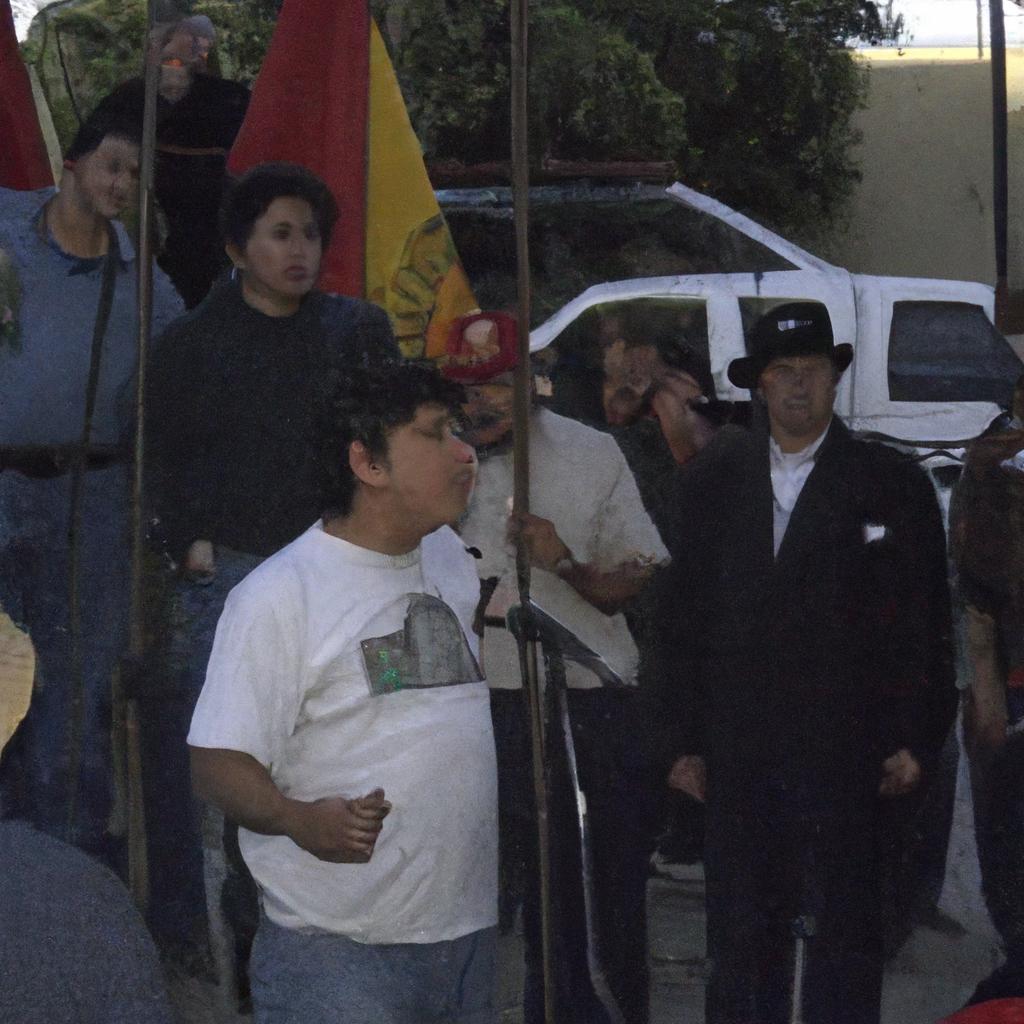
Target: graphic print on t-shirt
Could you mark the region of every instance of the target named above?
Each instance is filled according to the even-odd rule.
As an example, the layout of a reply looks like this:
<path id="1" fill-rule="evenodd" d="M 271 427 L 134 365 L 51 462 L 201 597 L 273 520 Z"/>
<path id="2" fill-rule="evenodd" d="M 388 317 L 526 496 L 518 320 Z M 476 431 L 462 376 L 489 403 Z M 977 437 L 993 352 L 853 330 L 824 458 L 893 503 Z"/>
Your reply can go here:
<path id="1" fill-rule="evenodd" d="M 371 695 L 378 696 L 410 689 L 420 689 L 467 684 L 482 681 L 483 675 L 466 639 L 456 614 L 443 600 L 426 594 L 411 594 L 403 629 L 381 637 L 363 639 L 360 644 L 369 681 Z"/>

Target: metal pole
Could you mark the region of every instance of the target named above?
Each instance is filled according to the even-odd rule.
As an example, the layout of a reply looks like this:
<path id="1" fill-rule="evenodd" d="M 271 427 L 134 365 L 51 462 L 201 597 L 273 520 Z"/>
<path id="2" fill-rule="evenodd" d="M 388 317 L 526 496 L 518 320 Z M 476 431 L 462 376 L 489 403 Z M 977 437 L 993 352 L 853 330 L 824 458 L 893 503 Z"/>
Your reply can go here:
<path id="1" fill-rule="evenodd" d="M 511 27 L 511 125 L 512 177 L 517 269 L 518 360 L 515 375 L 514 402 L 514 475 L 513 512 L 527 513 L 530 505 L 529 429 L 531 388 L 530 346 L 531 290 L 529 251 L 528 71 L 528 0 L 512 0 L 510 7 Z M 555 1024 L 554 941 L 550 862 L 550 839 L 544 743 L 544 716 L 538 667 L 537 639 L 530 620 L 530 563 L 524 543 L 517 544 L 516 563 L 520 605 L 526 618 L 526 628 L 518 645 L 530 721 L 532 762 L 537 828 L 544 1005 L 545 1024 Z"/>

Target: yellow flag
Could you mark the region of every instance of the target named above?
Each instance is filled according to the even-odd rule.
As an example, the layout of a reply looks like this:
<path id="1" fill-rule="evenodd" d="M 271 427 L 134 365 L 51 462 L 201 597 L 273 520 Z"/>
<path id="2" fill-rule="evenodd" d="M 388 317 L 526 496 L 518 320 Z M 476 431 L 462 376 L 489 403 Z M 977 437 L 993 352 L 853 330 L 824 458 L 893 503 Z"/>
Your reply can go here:
<path id="1" fill-rule="evenodd" d="M 389 312 L 402 354 L 408 358 L 437 358 L 444 353 L 448 331 L 453 319 L 475 311 L 478 307 L 428 178 L 419 143 L 411 125 L 392 64 L 376 25 L 371 24 L 367 195 L 365 265 L 366 297 Z"/>

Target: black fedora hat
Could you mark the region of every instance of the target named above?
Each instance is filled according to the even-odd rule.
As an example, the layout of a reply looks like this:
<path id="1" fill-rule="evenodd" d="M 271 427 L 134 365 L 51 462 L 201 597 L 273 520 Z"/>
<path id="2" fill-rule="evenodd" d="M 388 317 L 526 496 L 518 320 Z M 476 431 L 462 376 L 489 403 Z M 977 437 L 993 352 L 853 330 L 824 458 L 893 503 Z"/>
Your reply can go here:
<path id="1" fill-rule="evenodd" d="M 826 355 L 831 359 L 838 372 L 843 372 L 851 363 L 853 356 L 852 346 L 846 343 L 834 344 L 831 322 L 826 308 L 819 303 L 803 302 L 792 302 L 777 306 L 758 320 L 749 335 L 748 346 L 749 355 L 732 361 L 727 370 L 729 379 L 736 387 L 754 390 L 761 373 L 772 359 L 802 355 Z"/>

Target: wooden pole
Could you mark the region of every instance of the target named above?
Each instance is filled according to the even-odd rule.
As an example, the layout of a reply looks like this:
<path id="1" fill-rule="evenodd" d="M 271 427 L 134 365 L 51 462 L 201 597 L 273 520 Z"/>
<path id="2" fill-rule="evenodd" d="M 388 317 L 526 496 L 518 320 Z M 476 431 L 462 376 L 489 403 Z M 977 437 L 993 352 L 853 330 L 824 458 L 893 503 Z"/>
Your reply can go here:
<path id="1" fill-rule="evenodd" d="M 993 135 L 993 205 L 996 275 L 995 322 L 997 328 L 1005 331 L 1008 300 L 1008 139 L 1005 29 L 1001 0 L 989 0 Z"/>
<path id="2" fill-rule="evenodd" d="M 153 195 L 155 167 L 157 98 L 160 72 L 159 54 L 152 50 L 153 33 L 156 25 L 156 0 L 148 0 L 143 129 L 140 159 L 138 265 L 138 365 L 135 401 L 135 428 L 132 487 L 130 611 L 129 685 L 124 696 L 129 887 L 138 906 L 144 910 L 148 902 L 149 880 L 142 774 L 138 687 L 145 646 L 144 604 L 144 575 L 145 529 L 143 492 L 146 367 L 150 341 L 152 311 L 154 210 Z"/>
<path id="3" fill-rule="evenodd" d="M 518 361 L 515 373 L 514 404 L 514 475 L 513 512 L 527 513 L 530 505 L 529 429 L 532 379 L 530 361 L 531 290 L 529 248 L 528 71 L 528 0 L 511 0 L 511 135 L 514 218 L 517 268 Z M 544 744 L 544 713 L 538 667 L 537 641 L 530 611 L 530 562 L 524 543 L 518 542 L 516 560 L 520 607 L 523 611 L 525 628 L 519 641 L 519 653 L 530 724 L 533 781 L 536 811 L 545 1023 L 555 1024 L 554 944 L 550 862 L 550 830 Z"/>

